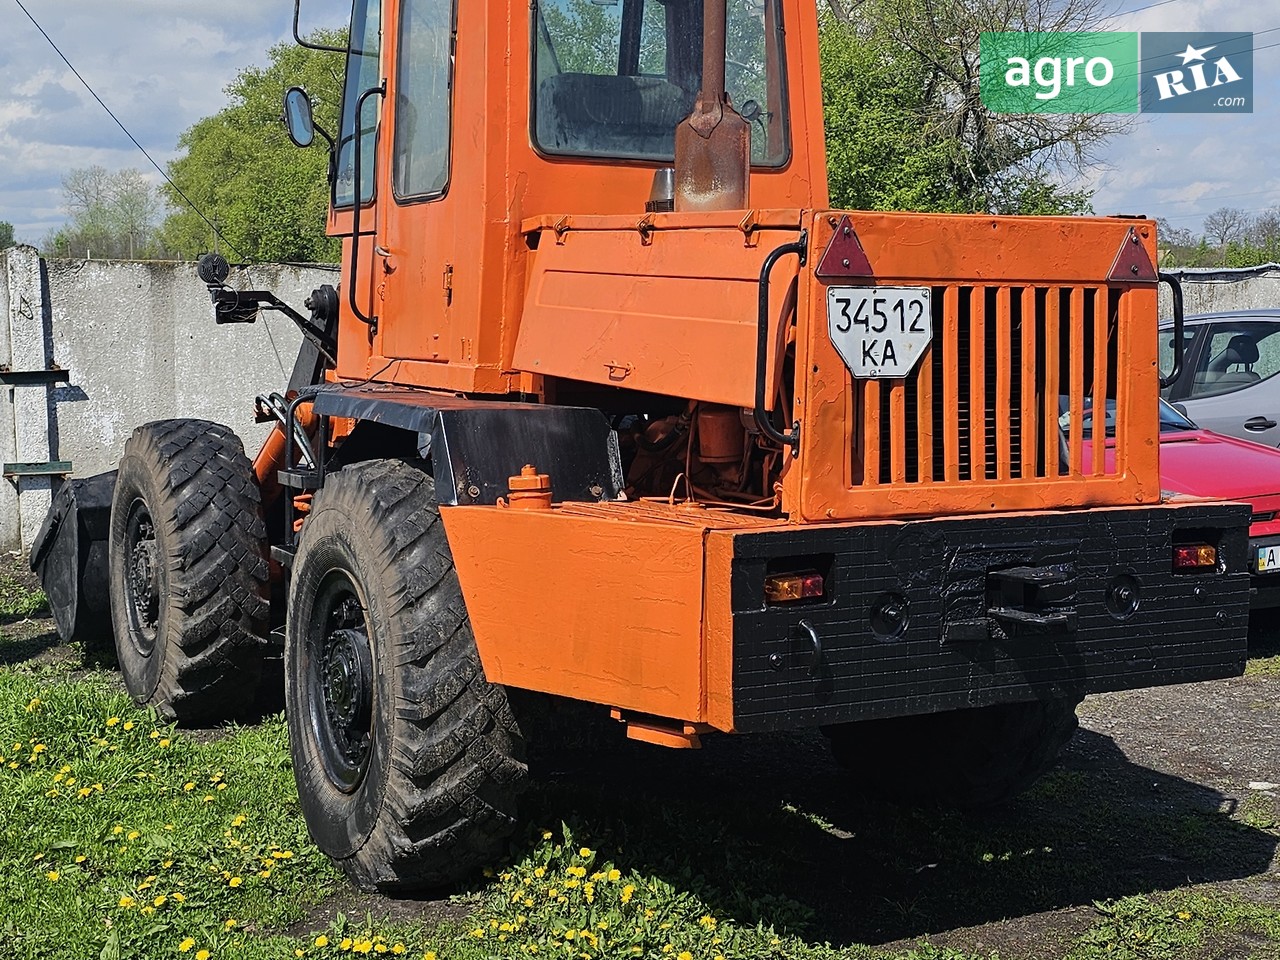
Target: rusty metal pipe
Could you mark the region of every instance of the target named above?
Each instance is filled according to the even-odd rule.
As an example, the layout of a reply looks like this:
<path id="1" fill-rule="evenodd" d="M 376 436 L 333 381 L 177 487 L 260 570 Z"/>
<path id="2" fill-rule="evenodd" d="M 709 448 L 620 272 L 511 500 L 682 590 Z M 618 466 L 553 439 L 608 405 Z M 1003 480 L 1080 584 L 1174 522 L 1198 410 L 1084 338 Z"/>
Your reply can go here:
<path id="1" fill-rule="evenodd" d="M 731 106 L 725 88 L 726 58 L 726 0 L 704 0 L 703 63 L 702 83 L 692 114 L 677 127 L 675 138 L 675 210 L 681 212 L 735 210 L 746 208 L 749 202 L 750 126 Z"/>
<path id="2" fill-rule="evenodd" d="M 703 63 L 701 90 L 702 98 L 709 103 L 723 104 L 725 97 L 726 67 L 726 33 L 727 5 L 726 0 L 704 0 Z"/>

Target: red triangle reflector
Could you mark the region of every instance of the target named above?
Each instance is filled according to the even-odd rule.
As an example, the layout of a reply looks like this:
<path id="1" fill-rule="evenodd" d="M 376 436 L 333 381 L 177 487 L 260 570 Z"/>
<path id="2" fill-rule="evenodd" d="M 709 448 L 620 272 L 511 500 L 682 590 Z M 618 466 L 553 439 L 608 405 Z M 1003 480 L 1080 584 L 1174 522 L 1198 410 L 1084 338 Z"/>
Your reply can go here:
<path id="1" fill-rule="evenodd" d="M 822 280 L 846 278 L 869 278 L 874 276 L 870 263 L 854 230 L 850 216 L 845 215 L 841 219 L 815 271 L 816 276 Z"/>
<path id="2" fill-rule="evenodd" d="M 1137 282 L 1154 283 L 1158 281 L 1157 273 L 1135 229 L 1130 227 L 1115 258 L 1108 277 L 1108 281 L 1130 283 Z"/>

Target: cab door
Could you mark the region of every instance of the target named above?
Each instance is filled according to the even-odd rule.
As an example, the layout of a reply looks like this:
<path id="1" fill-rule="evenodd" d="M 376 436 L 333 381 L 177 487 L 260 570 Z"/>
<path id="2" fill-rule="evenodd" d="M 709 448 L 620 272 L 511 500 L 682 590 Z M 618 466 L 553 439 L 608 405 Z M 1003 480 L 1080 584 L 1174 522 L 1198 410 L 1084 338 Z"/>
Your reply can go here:
<path id="1" fill-rule="evenodd" d="M 446 202 L 453 182 L 452 121 L 456 13 L 454 0 L 400 0 L 389 23 L 388 45 L 393 45 L 385 115 L 391 119 L 379 188 L 385 192 L 374 265 L 382 354 L 387 358 L 445 362 L 455 358 L 450 328 L 454 234 L 453 203 Z"/>

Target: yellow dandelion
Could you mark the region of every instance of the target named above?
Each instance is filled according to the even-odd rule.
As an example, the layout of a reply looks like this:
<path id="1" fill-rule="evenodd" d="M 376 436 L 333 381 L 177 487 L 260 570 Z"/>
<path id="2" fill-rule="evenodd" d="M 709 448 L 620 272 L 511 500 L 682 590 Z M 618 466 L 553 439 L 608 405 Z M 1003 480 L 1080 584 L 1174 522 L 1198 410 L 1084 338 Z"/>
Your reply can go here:
<path id="1" fill-rule="evenodd" d="M 226 783 L 222 782 L 223 783 L 218 783 L 216 789 L 219 790 L 224 790 L 228 787 Z"/>
<path id="2" fill-rule="evenodd" d="M 106 726 L 112 727 L 120 723 L 120 719 L 117 715 L 106 719 Z"/>
<path id="3" fill-rule="evenodd" d="M 124 829 L 121 825 L 115 825 L 112 829 L 112 834 L 117 835 L 122 833 Z"/>
<path id="4" fill-rule="evenodd" d="M 583 858 L 588 858 L 593 855 L 593 851 L 589 848 L 584 846 L 579 851 L 579 856 Z"/>
<path id="5" fill-rule="evenodd" d="M 300 948 L 295 948 L 295 957 L 299 958 L 305 956 L 304 950 Z"/>
<path id="6" fill-rule="evenodd" d="M 155 907 L 159 907 L 164 905 L 167 901 L 168 897 L 162 894 L 155 897 L 152 902 Z"/>
<path id="7" fill-rule="evenodd" d="M 60 768 L 59 773 L 64 775 L 70 773 L 73 768 L 69 765 L 64 765 Z"/>
<path id="8" fill-rule="evenodd" d="M 171 740 L 167 738 L 164 738 L 159 741 L 159 748 L 168 748 L 171 744 Z"/>
<path id="9" fill-rule="evenodd" d="M 693 960 L 691 952 L 687 951 L 682 951 L 677 955 L 677 960 Z"/>
<path id="10" fill-rule="evenodd" d="M 47 879 L 51 882 L 57 882 L 60 878 L 60 873 L 55 870 L 51 870 L 45 873 Z"/>
<path id="11" fill-rule="evenodd" d="M 39 754 L 45 752 L 47 748 L 45 744 L 41 743 L 33 744 L 32 751 L 33 755 Z"/>
<path id="12" fill-rule="evenodd" d="M 132 896 L 121 896 L 118 902 L 118 907 L 127 909 L 135 906 L 136 902 Z"/>
<path id="13" fill-rule="evenodd" d="M 123 729 L 126 731 L 131 731 L 135 726 L 135 722 L 131 720 L 127 721 L 123 724 Z"/>
<path id="14" fill-rule="evenodd" d="M 178 948 L 180 952 L 188 952 L 195 946 L 195 941 L 192 937 L 187 937 L 179 944 Z"/>
<path id="15" fill-rule="evenodd" d="M 352 948 L 353 942 L 350 938 L 344 938 L 339 945 L 339 949 L 343 951 L 348 951 Z"/>
<path id="16" fill-rule="evenodd" d="M 214 800 L 214 795 L 204 795 L 202 799 L 205 804 Z"/>
<path id="17" fill-rule="evenodd" d="M 388 952 L 389 948 L 386 944 L 379 942 L 374 945 L 375 952 L 380 953 L 384 953 Z"/>
<path id="18" fill-rule="evenodd" d="M 159 738 L 160 734 L 158 730 L 152 730 L 149 735 L 149 738 L 154 740 Z"/>
<path id="19" fill-rule="evenodd" d="M 194 782 L 189 781 L 183 784 L 183 791 L 189 792 L 193 790 L 195 786 Z"/>
<path id="20" fill-rule="evenodd" d="M 403 943 L 397 942 L 391 947 L 391 951 L 393 954 L 400 955 L 405 953 L 406 949 Z"/>
<path id="21" fill-rule="evenodd" d="M 162 862 L 162 869 L 168 869 L 173 866 L 174 861 L 172 860 L 167 860 Z"/>
<path id="22" fill-rule="evenodd" d="M 26 712 L 30 713 L 35 711 L 42 705 L 42 701 L 37 697 L 30 700 L 26 707 Z"/>
<path id="23" fill-rule="evenodd" d="M 88 787 L 83 787 L 78 790 L 78 794 L 81 798 L 85 798 L 89 797 L 92 793 L 92 789 Z"/>
<path id="24" fill-rule="evenodd" d="M 237 925 L 237 921 L 233 918 L 228 918 L 224 923 L 224 929 L 229 930 L 233 929 Z"/>
<path id="25" fill-rule="evenodd" d="M 352 947 L 352 951 L 356 953 L 367 954 L 373 949 L 373 945 L 372 941 L 366 940 L 357 940 Z"/>
<path id="26" fill-rule="evenodd" d="M 232 876 L 228 881 L 228 885 L 233 888 L 241 886 L 243 882 L 241 877 L 237 876 Z"/>
<path id="27" fill-rule="evenodd" d="M 426 951 L 423 956 L 423 960 L 438 960 L 437 955 L 434 951 Z"/>
<path id="28" fill-rule="evenodd" d="M 621 874 L 619 870 L 615 868 L 608 871 L 607 878 L 609 882 L 615 882 L 619 880 L 621 876 Z"/>
<path id="29" fill-rule="evenodd" d="M 635 886 L 628 884 L 623 887 L 620 897 L 622 903 L 629 903 L 635 891 Z"/>
<path id="30" fill-rule="evenodd" d="M 77 855 L 74 859 L 75 864 L 79 864 L 84 863 L 88 858 L 84 855 Z"/>
<path id="31" fill-rule="evenodd" d="M 174 901 L 180 903 L 184 903 L 186 899 L 185 895 L 179 892 L 173 892 L 170 896 Z"/>
<path id="32" fill-rule="evenodd" d="M 534 876 L 538 878 L 542 878 L 545 874 L 545 868 L 541 866 L 535 868 L 533 872 Z"/>
<path id="33" fill-rule="evenodd" d="M 322 934 L 316 937 L 314 941 L 314 945 L 321 948 L 327 946 L 329 943 L 328 937 Z"/>
<path id="34" fill-rule="evenodd" d="M 99 782 L 92 784 L 92 789 L 93 789 L 100 793 L 103 793 L 105 789 L 103 784 Z"/>
<path id="35" fill-rule="evenodd" d="M 195 954 L 195 960 L 209 960 L 210 955 L 210 951 L 206 949 L 202 949 Z"/>
<path id="36" fill-rule="evenodd" d="M 243 825 L 246 821 L 245 815 L 241 814 L 235 817 L 231 822 L 232 828 L 237 828 Z"/>
<path id="37" fill-rule="evenodd" d="M 264 869 L 258 873 L 258 877 L 265 879 L 270 878 L 271 874 L 271 869 Z"/>
<path id="38" fill-rule="evenodd" d="M 706 929 L 711 930 L 715 929 L 717 922 L 713 916 L 709 915 L 704 915 L 699 919 L 698 923 Z"/>
<path id="39" fill-rule="evenodd" d="M 155 907 L 149 905 L 145 905 L 139 910 L 140 914 L 144 915 L 149 916 L 155 913 Z"/>
<path id="40" fill-rule="evenodd" d="M 126 840 L 133 841 L 139 839 L 141 835 L 140 832 L 135 830 L 136 831 L 130 831 L 126 836 Z"/>
<path id="41" fill-rule="evenodd" d="M 1185 921 L 1190 919 L 1192 915 L 1189 911 L 1177 911 L 1177 918 L 1182 921 Z"/>
<path id="42" fill-rule="evenodd" d="M 542 833 L 542 839 L 547 840 L 551 839 L 553 833 L 549 830 L 544 830 Z M 21 744 L 17 744 L 14 748 L 16 750 L 21 748 Z"/>

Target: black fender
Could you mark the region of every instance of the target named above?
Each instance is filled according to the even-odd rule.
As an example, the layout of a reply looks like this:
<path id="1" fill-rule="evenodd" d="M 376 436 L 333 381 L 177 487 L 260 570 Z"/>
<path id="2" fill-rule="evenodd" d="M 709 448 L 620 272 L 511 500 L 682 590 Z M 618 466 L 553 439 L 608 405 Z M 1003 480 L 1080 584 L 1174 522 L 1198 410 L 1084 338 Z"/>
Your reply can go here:
<path id="1" fill-rule="evenodd" d="M 603 413 L 594 408 L 513 402 L 501 399 L 467 398 L 402 387 L 369 384 L 352 387 L 333 385 L 317 389 L 313 410 L 320 415 L 377 423 L 416 434 L 417 454 L 430 461 L 440 505 L 491 505 L 509 492 L 509 479 L 529 463 L 550 476 L 553 502 L 577 501 L 594 502 L 619 499 L 624 485 L 618 438 Z"/>
<path id="2" fill-rule="evenodd" d="M 66 481 L 54 497 L 49 511 L 33 543 L 29 560 L 31 568 L 39 577 L 62 642 L 80 641 L 87 650 L 110 645 L 112 636 L 107 560 L 111 507 L 117 472 L 112 471 L 87 478 Z"/>

